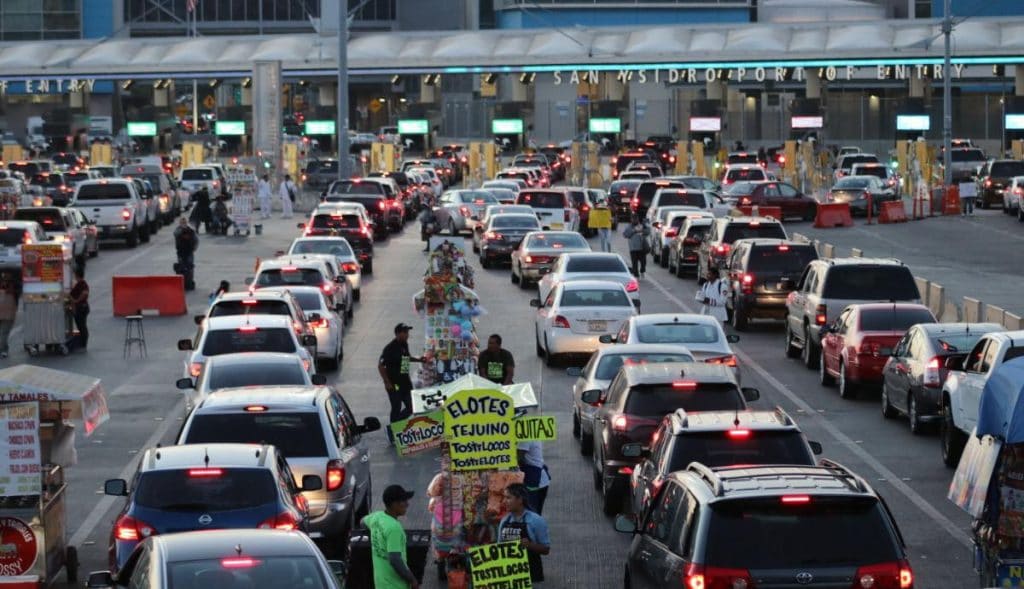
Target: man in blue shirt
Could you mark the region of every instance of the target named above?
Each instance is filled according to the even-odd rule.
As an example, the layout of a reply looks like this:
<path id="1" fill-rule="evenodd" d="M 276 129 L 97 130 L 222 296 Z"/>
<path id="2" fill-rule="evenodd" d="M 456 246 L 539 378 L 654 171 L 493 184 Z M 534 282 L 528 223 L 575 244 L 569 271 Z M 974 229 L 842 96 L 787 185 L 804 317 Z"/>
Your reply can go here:
<path id="1" fill-rule="evenodd" d="M 516 483 L 508 486 L 504 493 L 504 502 L 508 513 L 502 518 L 498 528 L 498 540 L 502 542 L 518 540 L 527 552 L 532 582 L 539 582 L 544 580 L 543 568 L 540 555 L 547 555 L 550 551 L 550 540 L 548 526 L 543 517 L 528 509 L 529 491 L 525 485 Z"/>

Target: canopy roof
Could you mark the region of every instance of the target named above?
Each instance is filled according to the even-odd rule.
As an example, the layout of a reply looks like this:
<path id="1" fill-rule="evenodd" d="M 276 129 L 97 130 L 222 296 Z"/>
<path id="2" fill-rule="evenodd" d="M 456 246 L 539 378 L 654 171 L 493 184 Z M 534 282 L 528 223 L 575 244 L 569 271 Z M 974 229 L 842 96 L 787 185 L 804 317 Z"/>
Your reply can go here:
<path id="1" fill-rule="evenodd" d="M 981 396 L 976 434 L 979 438 L 989 434 L 1010 444 L 1014 444 L 1024 442 L 1024 358 L 1015 358 L 999 366 L 994 370 L 985 384 Z"/>
<path id="2" fill-rule="evenodd" d="M 105 395 L 100 380 L 90 376 L 24 364 L 0 369 L 0 403 L 15 402 L 37 401 L 41 403 L 41 417 L 45 420 L 63 419 L 84 421 L 87 436 L 98 426 L 109 419 L 109 412 Z"/>
<path id="3" fill-rule="evenodd" d="M 355 36 L 348 43 L 349 64 L 352 74 L 502 72 L 625 67 L 708 67 L 734 65 L 766 66 L 847 64 L 854 60 L 906 64 L 939 62 L 943 53 L 939 20 L 900 20 L 829 23 L 693 25 L 556 29 L 369 33 Z M 256 60 L 280 60 L 287 74 L 308 75 L 336 71 L 337 37 L 310 34 L 273 36 L 221 36 L 196 38 L 114 38 L 101 40 L 0 43 L 0 79 L 20 79 L 25 77 L 114 79 L 133 78 L 247 76 Z M 954 63 L 1024 63 L 1024 17 L 973 18 L 957 25 L 953 35 Z"/>

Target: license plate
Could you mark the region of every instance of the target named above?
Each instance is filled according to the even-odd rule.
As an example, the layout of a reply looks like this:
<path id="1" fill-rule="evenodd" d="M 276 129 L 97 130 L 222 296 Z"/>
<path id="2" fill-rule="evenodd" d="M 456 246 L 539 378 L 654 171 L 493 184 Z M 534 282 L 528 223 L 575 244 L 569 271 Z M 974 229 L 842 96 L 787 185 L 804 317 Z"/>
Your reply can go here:
<path id="1" fill-rule="evenodd" d="M 607 321 L 601 320 L 589 320 L 588 323 L 588 330 L 596 332 L 605 331 L 607 328 Z"/>
<path id="2" fill-rule="evenodd" d="M 620 201 L 622 203 L 627 203 L 631 202 L 631 197 L 627 197 L 622 197 Z"/>
<path id="3" fill-rule="evenodd" d="M 559 230 L 564 228 L 564 224 L 562 223 L 551 223 L 550 225 L 551 229 L 559 229 Z"/>

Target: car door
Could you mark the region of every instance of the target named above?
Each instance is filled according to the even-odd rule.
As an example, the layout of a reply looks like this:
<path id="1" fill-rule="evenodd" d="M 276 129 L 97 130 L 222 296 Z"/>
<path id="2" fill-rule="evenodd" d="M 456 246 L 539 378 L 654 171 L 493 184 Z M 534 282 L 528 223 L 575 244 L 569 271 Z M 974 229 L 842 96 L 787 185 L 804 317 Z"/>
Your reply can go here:
<path id="1" fill-rule="evenodd" d="M 811 204 L 810 199 L 804 196 L 801 192 L 791 185 L 784 183 L 778 183 L 778 188 L 780 195 L 778 201 L 778 205 L 782 210 L 783 216 L 795 216 L 804 217 L 809 213 L 808 209 Z"/>
<path id="2" fill-rule="evenodd" d="M 778 184 L 775 182 L 759 185 L 755 191 L 760 193 L 760 198 L 755 202 L 762 206 L 769 206 L 782 208 L 781 199 L 781 194 Z"/>
<path id="3" fill-rule="evenodd" d="M 838 366 L 842 351 L 845 344 L 845 339 L 853 311 L 850 309 L 845 309 L 840 315 L 830 326 L 826 333 L 822 336 L 822 354 L 825 361 L 825 367 L 829 370 L 838 371 Z"/>
<path id="4" fill-rule="evenodd" d="M 1001 346 L 999 341 L 990 338 L 986 343 L 984 350 L 977 358 L 968 356 L 975 359 L 971 361 L 968 367 L 968 377 L 961 382 L 961 406 L 964 418 L 962 422 L 965 431 L 969 432 L 976 426 L 981 396 L 984 386 L 992 369 L 995 365 Z"/>
<path id="5" fill-rule="evenodd" d="M 676 552 L 681 551 L 681 527 L 686 526 L 686 516 L 691 509 L 690 499 L 687 492 L 675 482 L 667 483 L 655 499 L 642 522 L 641 537 L 638 544 L 634 549 L 634 559 L 635 587 L 646 589 L 659 589 L 676 585 L 681 575 L 674 574 L 683 567 L 682 556 Z"/>
<path id="6" fill-rule="evenodd" d="M 352 412 L 342 396 L 336 391 L 332 391 L 330 398 L 330 409 L 335 415 L 340 456 L 346 464 L 355 486 L 354 501 L 358 501 L 370 491 L 370 456 L 365 444 L 362 439 L 359 427 L 355 420 Z"/>
<path id="7" fill-rule="evenodd" d="M 556 287 L 552 289 L 541 303 L 541 305 L 536 314 L 536 320 L 537 332 L 544 335 L 545 343 L 547 340 L 546 335 L 551 323 L 551 319 L 555 312 L 554 302 L 560 288 Z"/>
<path id="8" fill-rule="evenodd" d="M 889 403 L 904 412 L 907 404 L 907 386 L 908 382 L 907 375 L 909 368 L 908 364 L 911 352 L 910 342 L 914 336 L 915 331 L 910 331 L 894 346 L 893 351 L 883 370 L 883 385 L 886 389 Z"/>
<path id="9" fill-rule="evenodd" d="M 802 337 L 802 325 L 804 313 L 804 309 L 809 290 L 812 285 L 815 272 L 814 267 L 809 265 L 804 271 L 798 282 L 795 290 L 791 292 L 787 299 L 787 317 L 788 327 L 791 333 L 795 334 L 799 337 Z"/>

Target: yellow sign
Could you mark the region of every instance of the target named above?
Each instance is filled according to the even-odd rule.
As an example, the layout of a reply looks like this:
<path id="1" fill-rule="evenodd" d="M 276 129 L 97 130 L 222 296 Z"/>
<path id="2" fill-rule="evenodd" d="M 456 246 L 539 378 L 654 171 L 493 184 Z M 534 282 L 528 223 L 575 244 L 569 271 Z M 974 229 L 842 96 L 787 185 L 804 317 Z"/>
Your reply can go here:
<path id="1" fill-rule="evenodd" d="M 203 104 L 206 109 L 214 109 L 216 106 L 216 100 L 212 95 L 208 95 L 203 99 Z"/>
<path id="2" fill-rule="evenodd" d="M 472 547 L 468 550 L 471 564 L 472 585 L 473 589 L 532 589 L 529 563 L 527 553 L 519 541 L 509 541 Z"/>
<path id="3" fill-rule="evenodd" d="M 110 144 L 100 143 L 95 143 L 90 146 L 90 165 L 110 165 L 112 162 L 112 150 Z"/>
<path id="4" fill-rule="evenodd" d="M 589 229 L 610 229 L 612 226 L 611 211 L 607 208 L 593 208 L 590 212 L 588 220 Z"/>
<path id="5" fill-rule="evenodd" d="M 495 469 L 510 469 L 517 466 L 515 431 L 513 427 L 514 404 L 512 398 L 498 391 L 487 389 L 472 389 L 461 391 L 448 398 L 444 407 L 444 424 L 445 438 L 448 442 L 453 471 Z"/>
<path id="6" fill-rule="evenodd" d="M 13 144 L 8 145 L 2 145 L 3 161 L 8 162 L 12 162 L 24 159 L 25 154 L 21 145 Z"/>
<path id="7" fill-rule="evenodd" d="M 533 416 L 531 417 L 522 417 L 514 421 L 515 433 L 517 441 L 556 441 L 557 431 L 556 421 L 554 416 Z"/>
<path id="8" fill-rule="evenodd" d="M 377 100 L 371 100 L 368 104 L 368 108 L 371 113 L 376 113 L 380 111 L 383 107 L 383 103 L 382 103 Z"/>

